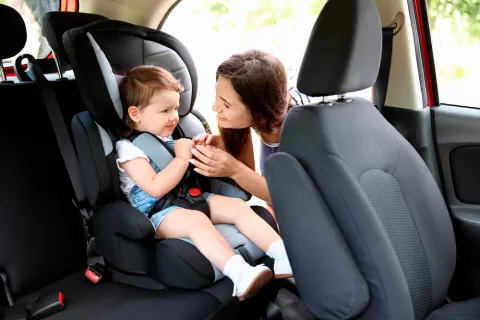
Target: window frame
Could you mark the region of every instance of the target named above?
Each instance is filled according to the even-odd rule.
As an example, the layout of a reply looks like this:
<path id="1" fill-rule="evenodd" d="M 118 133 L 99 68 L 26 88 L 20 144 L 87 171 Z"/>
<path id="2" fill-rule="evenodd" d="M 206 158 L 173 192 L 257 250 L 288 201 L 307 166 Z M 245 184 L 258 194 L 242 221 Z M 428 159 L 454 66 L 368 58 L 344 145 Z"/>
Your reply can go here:
<path id="1" fill-rule="evenodd" d="M 79 10 L 79 0 L 60 0 L 59 11 L 62 12 L 78 12 Z M 4 70 L 6 77 L 16 77 L 16 74 L 14 69 L 14 65 L 9 66 L 5 66 Z M 43 59 L 38 59 L 40 60 L 53 59 L 53 53 L 51 50 L 50 53 L 47 57 Z M 26 64 L 22 64 L 22 68 L 25 70 L 28 66 Z"/>

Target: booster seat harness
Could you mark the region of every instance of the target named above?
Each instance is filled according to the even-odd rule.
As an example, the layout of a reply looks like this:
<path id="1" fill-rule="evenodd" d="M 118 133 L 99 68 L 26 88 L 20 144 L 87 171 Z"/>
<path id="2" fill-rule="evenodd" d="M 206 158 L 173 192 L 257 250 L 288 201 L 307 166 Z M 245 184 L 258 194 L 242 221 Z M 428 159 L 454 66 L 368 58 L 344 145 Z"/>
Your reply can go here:
<path id="1" fill-rule="evenodd" d="M 210 218 L 210 211 L 208 205 L 203 196 L 203 192 L 211 189 L 209 179 L 201 176 L 193 170 L 193 165 L 190 164 L 179 184 L 167 194 L 159 198 L 148 214 L 149 219 L 154 214 L 164 209 L 169 206 L 174 205 L 178 206 L 182 208 L 201 211 Z M 149 158 L 161 171 L 174 159 L 175 153 L 167 143 L 153 134 L 144 132 L 135 131 L 129 139 L 132 143 L 146 154 Z"/>

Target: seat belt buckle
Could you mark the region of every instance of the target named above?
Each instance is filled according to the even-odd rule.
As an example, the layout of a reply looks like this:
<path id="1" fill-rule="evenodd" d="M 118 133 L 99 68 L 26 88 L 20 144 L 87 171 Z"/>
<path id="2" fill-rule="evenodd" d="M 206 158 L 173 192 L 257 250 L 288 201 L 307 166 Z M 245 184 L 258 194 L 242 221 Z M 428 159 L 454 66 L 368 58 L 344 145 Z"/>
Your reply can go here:
<path id="1" fill-rule="evenodd" d="M 201 189 L 197 187 L 194 187 L 187 190 L 186 196 L 189 201 L 193 203 L 204 200 L 203 198 Z"/>
<path id="2" fill-rule="evenodd" d="M 64 300 L 64 296 L 62 292 L 58 292 L 58 293 L 43 297 L 32 299 L 27 305 L 26 310 L 28 314 L 29 318 L 27 319 L 37 320 L 42 319 L 59 312 L 64 310 L 65 306 Z"/>
<path id="3" fill-rule="evenodd" d="M 85 270 L 84 274 L 87 279 L 93 283 L 96 284 L 100 283 L 103 280 L 105 280 L 106 272 L 106 268 L 102 265 L 99 263 L 93 264 L 95 265 L 90 266 Z"/>

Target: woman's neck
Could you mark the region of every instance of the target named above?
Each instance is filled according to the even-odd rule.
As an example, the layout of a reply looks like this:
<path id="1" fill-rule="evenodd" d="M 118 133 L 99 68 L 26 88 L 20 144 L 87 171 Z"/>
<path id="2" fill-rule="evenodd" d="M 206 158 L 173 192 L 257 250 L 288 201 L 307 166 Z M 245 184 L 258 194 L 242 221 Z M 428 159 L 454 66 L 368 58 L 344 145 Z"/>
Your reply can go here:
<path id="1" fill-rule="evenodd" d="M 275 132 L 271 133 L 262 133 L 260 134 L 261 140 L 267 143 L 279 143 L 280 137 L 280 130 L 276 130 Z"/>

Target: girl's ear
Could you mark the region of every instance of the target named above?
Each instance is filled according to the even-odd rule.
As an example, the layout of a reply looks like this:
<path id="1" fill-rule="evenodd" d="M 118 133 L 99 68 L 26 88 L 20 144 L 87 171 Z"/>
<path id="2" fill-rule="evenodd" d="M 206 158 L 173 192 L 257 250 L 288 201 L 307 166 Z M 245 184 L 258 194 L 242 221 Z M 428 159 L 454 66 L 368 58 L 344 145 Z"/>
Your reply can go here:
<path id="1" fill-rule="evenodd" d="M 140 111 L 138 107 L 136 106 L 129 106 L 127 110 L 128 114 L 128 115 L 133 122 L 138 123 L 140 122 Z"/>

